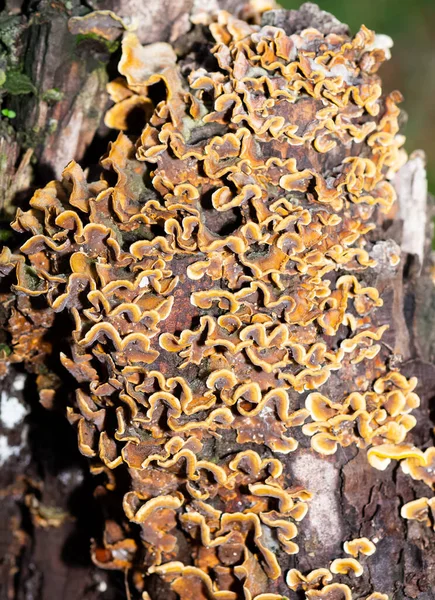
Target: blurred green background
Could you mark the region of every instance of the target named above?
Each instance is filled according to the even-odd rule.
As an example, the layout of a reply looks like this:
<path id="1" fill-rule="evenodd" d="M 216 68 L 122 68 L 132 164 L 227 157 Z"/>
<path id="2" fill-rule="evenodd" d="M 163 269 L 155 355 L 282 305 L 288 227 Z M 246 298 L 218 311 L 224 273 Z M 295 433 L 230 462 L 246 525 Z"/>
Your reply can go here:
<path id="1" fill-rule="evenodd" d="M 392 58 L 381 67 L 380 74 L 383 80 L 385 90 L 390 91 L 397 89 L 401 91 L 405 99 L 401 107 L 409 116 L 404 132 L 407 137 L 406 148 L 409 153 L 416 149 L 422 149 L 427 153 L 429 188 L 433 195 L 435 191 L 435 0 L 319 0 L 315 2 L 323 9 L 332 13 L 343 22 L 349 25 L 353 34 L 363 24 L 379 33 L 385 33 L 392 37 L 394 44 L 392 51 Z M 278 0 L 284 8 L 298 8 L 302 2 L 295 0 Z"/>

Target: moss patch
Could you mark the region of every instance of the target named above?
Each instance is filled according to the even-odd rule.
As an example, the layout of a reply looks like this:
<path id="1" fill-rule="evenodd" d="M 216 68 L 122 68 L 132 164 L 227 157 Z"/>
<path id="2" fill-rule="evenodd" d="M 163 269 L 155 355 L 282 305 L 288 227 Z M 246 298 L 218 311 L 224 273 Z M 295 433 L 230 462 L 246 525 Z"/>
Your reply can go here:
<path id="1" fill-rule="evenodd" d="M 18 70 L 8 70 L 6 73 L 6 77 L 5 81 L 3 85 L 4 89 L 11 95 L 23 95 L 31 93 L 36 93 L 36 89 L 33 83 L 29 77 L 24 73 Z"/>
<path id="2" fill-rule="evenodd" d="M 94 33 L 89 33 L 85 34 L 78 34 L 76 37 L 76 45 L 80 44 L 81 42 L 91 40 L 96 41 L 104 46 L 107 51 L 111 54 L 117 51 L 120 46 L 120 42 L 117 40 L 112 41 L 104 38 Z"/>

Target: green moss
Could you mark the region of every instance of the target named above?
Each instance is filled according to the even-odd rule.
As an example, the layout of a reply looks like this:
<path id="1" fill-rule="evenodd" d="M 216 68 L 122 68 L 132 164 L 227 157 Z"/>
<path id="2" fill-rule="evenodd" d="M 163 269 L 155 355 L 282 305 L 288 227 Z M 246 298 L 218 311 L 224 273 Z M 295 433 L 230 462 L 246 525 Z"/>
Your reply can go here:
<path id="1" fill-rule="evenodd" d="M 29 290 L 35 290 L 35 291 L 39 289 L 41 285 L 41 280 L 38 276 L 34 268 L 26 265 L 23 270 L 24 270 L 25 280 L 25 284 Z"/>
<path id="2" fill-rule="evenodd" d="M 8 70 L 6 73 L 6 77 L 5 81 L 3 85 L 4 89 L 11 95 L 23 95 L 31 93 L 36 93 L 36 89 L 30 78 L 24 73 L 18 70 Z"/>
<path id="3" fill-rule="evenodd" d="M 41 131 L 37 128 L 33 128 L 26 130 L 20 130 L 17 135 L 20 143 L 24 149 L 31 148 L 35 148 L 40 145 L 44 144 L 47 132 L 47 130 Z M 37 160 L 36 156 L 32 156 L 31 163 L 35 165 L 37 164 Z"/>
<path id="4" fill-rule="evenodd" d="M 8 51 L 10 59 L 10 65 L 17 61 L 16 44 L 17 40 L 23 28 L 22 20 L 20 16 L 13 16 L 5 15 L 6 11 L 0 15 L 0 42 Z"/>
<path id="5" fill-rule="evenodd" d="M 88 33 L 86 34 L 78 34 L 76 37 L 76 43 L 77 45 L 84 41 L 88 40 L 92 40 L 97 41 L 104 46 L 109 53 L 113 53 L 117 51 L 121 43 L 117 40 L 112 41 L 105 38 L 94 33 Z"/>
<path id="6" fill-rule="evenodd" d="M 48 134 L 52 134 L 53 133 L 57 130 L 58 126 L 58 120 L 54 119 L 50 119 L 48 125 Z"/>
<path id="7" fill-rule="evenodd" d="M 3 352 L 8 356 L 12 354 L 12 350 L 11 349 L 7 344 L 1 343 L 0 346 L 0 353 Z"/>
<path id="8" fill-rule="evenodd" d="M 65 94 L 58 89 L 56 88 L 51 88 L 42 93 L 42 98 L 43 100 L 49 103 L 54 103 L 59 101 L 63 99 L 64 95 Z"/>
<path id="9" fill-rule="evenodd" d="M 0 242 L 5 242 L 9 240 L 12 236 L 12 231 L 11 231 L 7 229 L 0 229 Z"/>

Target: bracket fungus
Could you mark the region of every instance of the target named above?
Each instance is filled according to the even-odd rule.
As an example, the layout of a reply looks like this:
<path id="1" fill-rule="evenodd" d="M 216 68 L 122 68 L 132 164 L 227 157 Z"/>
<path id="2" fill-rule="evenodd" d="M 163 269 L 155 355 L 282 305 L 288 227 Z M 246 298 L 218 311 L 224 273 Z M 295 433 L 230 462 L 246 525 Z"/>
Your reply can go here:
<path id="1" fill-rule="evenodd" d="M 350 555 L 354 558 L 357 558 L 359 554 L 366 556 L 370 556 L 376 552 L 376 547 L 374 543 L 370 540 L 366 538 L 358 538 L 348 541 L 346 541 L 343 546 L 345 552 Z"/>
<path id="2" fill-rule="evenodd" d="M 403 505 L 401 509 L 401 515 L 404 519 L 417 521 L 423 523 L 429 527 L 435 528 L 435 498 L 420 497 Z"/>
<path id="3" fill-rule="evenodd" d="M 406 159 L 398 124 L 400 93 L 383 94 L 377 70 L 390 52 L 366 26 L 351 37 L 343 27 L 325 31 L 309 25 L 290 32 L 280 25 L 274 10 L 263 15 L 251 5 L 248 23 L 224 11 L 202 15 L 195 25 L 202 41 L 200 57 L 193 47 L 184 52 L 163 43 L 143 47 L 133 32 L 125 32 L 118 78 L 108 86 L 114 104 L 105 117 L 108 125 L 121 131 L 101 161 L 101 179 L 89 182 L 81 167 L 72 160 L 58 180 L 35 192 L 28 210 L 18 210 L 12 227 L 24 240 L 15 254 L 5 247 L 0 255 L 0 273 L 13 287 L 4 307 L 11 351 L 3 363 L 24 362 L 36 375 L 41 397 L 47 404 L 59 382 L 45 367 L 46 355 L 53 354 L 76 381 L 77 392 L 66 413 L 77 431 L 79 450 L 89 459 L 93 473 L 107 476 L 107 494 L 116 487 L 119 470 L 128 484 L 123 497 L 123 523 L 107 520 L 103 539 L 93 544 L 93 559 L 102 567 L 133 571 L 136 589 L 150 599 L 149 578 L 160 578 L 178 599 L 279 600 L 283 590 L 303 589 L 308 599 L 351 600 L 351 588 L 332 576 L 363 573 L 357 554 L 371 555 L 374 546 L 365 538 L 346 543 L 349 555 L 306 575 L 290 567 L 289 557 L 298 552 L 297 535 L 310 504 L 311 492 L 290 479 L 284 459 L 302 444 L 325 456 L 352 445 L 367 450 L 374 467 L 384 469 L 391 459 L 404 459 L 404 468 L 416 478 L 434 482 L 418 461 L 420 454 L 404 441 L 416 420 L 410 413 L 419 405 L 415 377 L 407 378 L 388 363 L 389 349 L 381 343 L 387 327 L 378 310 L 384 303 L 374 283 L 371 231 L 388 215 L 396 196 L 391 179 Z M 65 315 L 62 345 L 58 348 L 49 333 L 61 313 Z M 418 509 L 407 506 L 405 518 L 426 518 L 427 505 Z M 139 132 L 129 129 L 139 109 L 146 124 Z M 376 592 L 368 598 L 385 598 Z"/>

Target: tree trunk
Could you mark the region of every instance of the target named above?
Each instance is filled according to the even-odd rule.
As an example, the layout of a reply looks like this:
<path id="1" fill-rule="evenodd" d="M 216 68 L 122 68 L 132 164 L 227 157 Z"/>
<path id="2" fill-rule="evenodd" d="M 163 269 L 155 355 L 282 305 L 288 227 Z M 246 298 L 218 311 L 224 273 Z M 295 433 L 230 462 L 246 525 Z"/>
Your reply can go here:
<path id="1" fill-rule="evenodd" d="M 0 15 L 0 38 L 4 51 L 0 55 L 0 71 L 7 74 L 0 91 L 4 116 L 0 123 L 0 188 L 4 222 L 9 222 L 17 205 L 25 207 L 34 189 L 59 175 L 72 158 L 91 170 L 115 134 L 101 122 L 109 104 L 105 84 L 116 75 L 120 31 L 111 16 L 100 32 L 81 31 L 71 18 L 97 9 L 110 9 L 124 18 L 135 17 L 139 23 L 138 33 L 142 43 L 179 40 L 188 30 L 190 13 L 200 11 L 201 3 L 185 0 L 159 2 L 129 0 L 20 3 L 10 0 Z M 34 380 L 20 365 L 11 367 L 1 380 L 0 461 L 0 491 L 1 553 L 0 600 L 78 600 L 139 598 L 123 572 L 104 570 L 92 565 L 90 550 L 91 539 L 100 538 L 105 516 L 94 493 L 95 484 L 86 459 L 77 450 L 76 434 L 66 420 L 63 407 L 46 409 L 38 401 Z M 298 535 L 299 554 L 288 558 L 287 569 L 296 568 L 303 573 L 324 566 L 341 555 L 344 541 L 364 537 L 376 540 L 377 551 L 373 560 L 367 560 L 363 576 L 353 581 L 354 598 L 366 598 L 375 588 L 393 598 L 428 600 L 435 597 L 435 539 L 433 530 L 421 522 L 403 520 L 399 510 L 406 502 L 429 495 L 427 486 L 406 476 L 396 464 L 381 472 L 368 465 L 366 451 L 349 446 L 330 456 L 321 456 L 303 445 L 281 459 L 294 482 L 307 488 L 314 495 Z M 423 156 L 415 153 L 394 179 L 401 208 L 395 218 L 378 225 L 371 254 L 379 262 L 369 283 L 378 289 L 385 303 L 377 314 L 377 325 L 390 325 L 382 340 L 406 377 L 417 376 L 421 405 L 413 412 L 418 422 L 407 438 L 421 449 L 431 445 L 433 421 L 432 399 L 435 394 L 435 296 L 433 288 L 432 233 L 433 202 L 427 196 Z M 208 449 L 210 455 L 228 454 L 240 449 L 233 439 L 225 438 Z M 212 3 L 238 14 L 245 2 L 216 2 Z M 153 600 L 173 597 L 158 584 L 149 593 Z M 331 378 L 327 390 L 332 396 L 341 385 L 340 378 Z M 391 268 L 388 257 L 401 252 L 401 268 Z M 274 591 L 296 598 L 281 579 Z M 4 223 L 0 233 L 5 240 L 9 233 Z M 304 25 L 325 26 L 315 20 Z"/>

